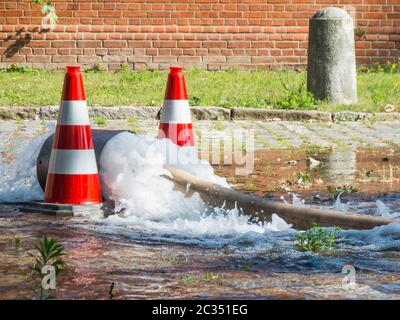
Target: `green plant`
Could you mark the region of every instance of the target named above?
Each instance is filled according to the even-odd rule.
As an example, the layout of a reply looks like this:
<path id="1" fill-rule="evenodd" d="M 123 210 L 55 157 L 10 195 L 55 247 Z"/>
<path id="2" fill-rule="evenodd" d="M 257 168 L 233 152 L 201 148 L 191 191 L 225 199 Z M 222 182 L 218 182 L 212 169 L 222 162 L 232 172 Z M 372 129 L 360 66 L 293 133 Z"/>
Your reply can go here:
<path id="1" fill-rule="evenodd" d="M 127 63 L 123 63 L 120 67 L 119 73 L 120 72 L 129 72 L 129 65 Z"/>
<path id="2" fill-rule="evenodd" d="M 357 28 L 354 30 L 354 34 L 357 39 L 361 39 L 365 37 L 366 33 L 366 31 L 365 30 L 358 27 L 359 28 Z"/>
<path id="3" fill-rule="evenodd" d="M 191 106 L 195 106 L 199 105 L 200 101 L 201 101 L 201 97 L 197 96 L 190 96 L 189 99 L 189 103 Z"/>
<path id="4" fill-rule="evenodd" d="M 203 278 L 204 281 L 210 283 L 220 283 L 222 279 L 222 276 L 218 274 L 211 272 L 208 271 L 204 273 Z"/>
<path id="5" fill-rule="evenodd" d="M 50 1 L 40 0 L 32 0 L 33 3 L 41 5 L 42 9 L 42 13 L 46 15 L 46 17 L 49 21 L 51 25 L 55 25 L 58 19 L 58 17 L 55 11 L 55 7 L 54 6 Z"/>
<path id="6" fill-rule="evenodd" d="M 132 125 L 135 125 L 138 121 L 138 119 L 134 117 L 130 117 L 128 120 L 128 123 Z"/>
<path id="7" fill-rule="evenodd" d="M 398 60 L 394 62 L 388 61 L 386 63 L 374 62 L 369 65 L 358 68 L 359 73 L 360 72 L 367 73 L 390 73 L 388 74 L 395 73 L 400 73 L 400 57 Z"/>
<path id="8" fill-rule="evenodd" d="M 38 275 L 40 280 L 40 299 L 46 299 L 50 298 L 48 291 L 43 289 L 41 282 L 45 276 L 42 273 L 43 267 L 48 266 L 52 266 L 55 271 L 55 275 L 58 275 L 63 269 L 65 265 L 65 262 L 62 257 L 64 256 L 64 248 L 57 239 L 49 237 L 45 235 L 38 243 L 34 245 L 37 251 L 37 254 L 29 254 L 36 260 L 31 270 Z"/>
<path id="9" fill-rule="evenodd" d="M 97 125 L 101 127 L 106 126 L 107 122 L 107 119 L 105 117 L 101 117 L 101 116 L 99 117 L 94 117 L 93 119 L 96 124 Z"/>
<path id="10" fill-rule="evenodd" d="M 256 191 L 256 185 L 252 182 L 247 182 L 245 186 L 245 191 L 249 192 L 253 192 Z"/>
<path id="11" fill-rule="evenodd" d="M 196 275 L 190 274 L 186 274 L 182 276 L 181 275 L 181 280 L 186 284 L 190 284 L 198 281 L 198 277 Z"/>
<path id="12" fill-rule="evenodd" d="M 162 259 L 163 261 L 168 263 L 173 266 L 179 265 L 187 262 L 187 257 L 182 255 L 166 255 L 162 254 Z"/>
<path id="13" fill-rule="evenodd" d="M 15 236 L 14 238 L 10 239 L 10 246 L 11 246 L 17 250 L 19 249 L 21 243 L 21 239 L 19 237 Z"/>
<path id="14" fill-rule="evenodd" d="M 316 101 L 313 94 L 305 89 L 305 81 L 301 82 L 297 88 L 290 86 L 283 81 L 280 81 L 286 93 L 286 97 L 284 100 L 278 101 L 278 106 L 283 109 L 292 109 L 311 110 L 316 108 Z"/>
<path id="15" fill-rule="evenodd" d="M 297 183 L 300 184 L 305 185 L 310 183 L 311 179 L 310 175 L 308 174 L 310 173 L 304 172 L 299 172 L 297 175 Z"/>
<path id="16" fill-rule="evenodd" d="M 105 70 L 104 69 L 104 68 L 100 62 L 96 62 L 92 65 L 94 66 L 89 70 L 87 71 L 93 71 L 91 72 L 97 73 Z"/>
<path id="17" fill-rule="evenodd" d="M 350 185 L 338 186 L 332 186 L 330 185 L 326 187 L 332 200 L 336 200 L 339 194 L 343 194 L 343 195 L 355 193 L 359 191 L 358 189 Z"/>
<path id="18" fill-rule="evenodd" d="M 18 63 L 12 63 L 8 69 L 7 70 L 8 72 L 23 73 L 27 73 L 32 72 L 32 68 L 29 67 L 25 65 L 22 65 Z"/>
<path id="19" fill-rule="evenodd" d="M 312 252 L 321 252 L 326 251 L 332 249 L 336 241 L 336 236 L 340 229 L 341 228 L 336 227 L 331 230 L 318 227 L 317 223 L 312 223 L 309 229 L 305 231 L 297 233 L 296 236 L 298 245 L 302 250 Z"/>
<path id="20" fill-rule="evenodd" d="M 24 122 L 22 118 L 18 115 L 17 115 L 15 120 L 18 126 L 21 126 L 23 123 Z"/>
<path id="21" fill-rule="evenodd" d="M 325 153 L 331 151 L 331 149 L 330 147 L 326 147 L 316 144 L 308 143 L 307 145 L 306 143 L 305 151 L 307 156 L 313 156 L 320 153 Z"/>

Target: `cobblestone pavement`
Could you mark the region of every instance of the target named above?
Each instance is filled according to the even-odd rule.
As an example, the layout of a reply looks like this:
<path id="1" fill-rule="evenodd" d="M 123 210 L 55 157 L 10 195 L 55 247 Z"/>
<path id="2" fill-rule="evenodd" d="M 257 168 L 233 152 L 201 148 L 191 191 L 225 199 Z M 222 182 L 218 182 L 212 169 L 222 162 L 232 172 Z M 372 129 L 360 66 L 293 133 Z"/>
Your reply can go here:
<path id="1" fill-rule="evenodd" d="M 198 147 L 203 148 L 203 143 L 209 139 L 229 139 L 233 136 L 241 136 L 254 137 L 254 149 L 283 149 L 296 148 L 308 144 L 325 147 L 357 149 L 355 148 L 369 148 L 392 147 L 400 144 L 400 133 L 399 122 L 365 122 L 316 123 L 304 122 L 272 122 L 250 121 L 195 121 L 194 125 L 195 137 Z M 0 152 L 15 146 L 21 145 L 21 141 L 47 132 L 49 123 L 54 125 L 55 121 L 25 121 L 21 122 L 11 121 L 0 121 Z M 105 125 L 99 126 L 93 123 L 93 128 L 110 129 L 121 129 L 132 130 L 139 133 L 156 136 L 159 121 L 147 120 L 142 121 L 116 120 L 108 120 Z"/>

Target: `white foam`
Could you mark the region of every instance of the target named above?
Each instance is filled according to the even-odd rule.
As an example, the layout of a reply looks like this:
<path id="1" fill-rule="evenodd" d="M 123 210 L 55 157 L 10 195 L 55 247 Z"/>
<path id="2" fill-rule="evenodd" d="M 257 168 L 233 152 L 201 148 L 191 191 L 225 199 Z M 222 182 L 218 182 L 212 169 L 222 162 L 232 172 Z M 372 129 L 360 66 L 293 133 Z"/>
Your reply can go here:
<path id="1" fill-rule="evenodd" d="M 170 176 L 169 170 L 164 169 L 163 165 L 168 164 L 223 186 L 229 187 L 225 179 L 214 175 L 212 166 L 207 162 L 199 159 L 192 149 L 178 147 L 168 139 L 158 140 L 126 132 L 115 136 L 104 147 L 100 161 L 100 173 L 103 183 L 103 193 L 115 201 L 117 210 L 122 213 L 105 219 L 108 224 L 125 225 L 133 226 L 137 230 L 166 234 L 174 234 L 187 237 L 205 237 L 216 236 L 221 237 L 252 232 L 262 234 L 268 230 L 281 231 L 291 227 L 275 215 L 270 223 L 258 224 L 250 222 L 250 217 L 240 213 L 238 209 L 227 210 L 222 208 L 216 208 L 212 210 L 205 205 L 197 193 L 189 197 L 178 191 L 174 191 L 174 183 L 161 176 Z"/>
<path id="2" fill-rule="evenodd" d="M 305 201 L 306 200 L 302 199 L 294 193 L 292 193 L 292 205 L 296 206 L 300 206 L 301 207 L 305 206 Z"/>
<path id="3" fill-rule="evenodd" d="M 376 200 L 377 209 L 376 210 L 376 215 L 383 216 L 390 216 L 390 211 L 388 207 L 380 200 Z"/>
<path id="4" fill-rule="evenodd" d="M 238 209 L 215 208 L 210 210 L 196 193 L 189 197 L 174 189 L 174 184 L 161 176 L 171 174 L 162 166 L 167 163 L 224 186 L 229 186 L 224 178 L 215 176 L 208 162 L 199 160 L 192 149 L 179 148 L 168 140 L 158 140 L 129 133 L 122 133 L 110 140 L 104 148 L 100 163 L 104 192 L 116 201 L 118 213 L 103 220 L 93 217 L 98 224 L 86 223 L 87 227 L 97 227 L 106 232 L 125 232 L 140 239 L 143 234 L 150 234 L 151 238 L 174 242 L 185 241 L 186 243 L 216 245 L 236 243 L 252 245 L 271 243 L 273 237 L 294 233 L 292 227 L 274 213 L 270 223 L 255 223 Z M 16 160 L 10 164 L 0 164 L 0 201 L 25 201 L 43 198 L 43 193 L 36 179 L 36 158 L 41 147 L 48 135 L 38 137 L 30 141 L 15 154 Z M 400 223 L 375 228 L 371 230 L 348 230 L 341 232 L 346 242 L 363 250 L 379 251 L 386 250 L 400 250 Z M 377 201 L 378 213 L 394 215 Z M 293 195 L 293 204 L 304 205 L 304 201 Z M 174 155 L 183 161 L 174 162 Z M 339 197 L 338 203 L 342 204 Z"/>
<path id="5" fill-rule="evenodd" d="M 346 240 L 351 242 L 353 245 L 358 243 L 360 245 L 362 250 L 379 251 L 400 251 L 400 223 L 390 223 L 390 224 L 381 226 L 368 230 L 347 230 L 342 232 Z"/>
<path id="6" fill-rule="evenodd" d="M 341 198 L 340 198 L 342 193 L 340 193 L 337 197 L 335 203 L 335 210 L 341 212 L 348 212 L 349 210 L 349 205 L 347 202 L 346 204 L 341 202 Z"/>
<path id="7" fill-rule="evenodd" d="M 5 202 L 18 202 L 36 200 L 43 200 L 43 192 L 37 180 L 36 171 L 36 160 L 42 145 L 49 135 L 47 134 L 33 139 L 23 146 L 15 153 L 15 160 L 11 163 L 0 163 L 0 201 Z"/>

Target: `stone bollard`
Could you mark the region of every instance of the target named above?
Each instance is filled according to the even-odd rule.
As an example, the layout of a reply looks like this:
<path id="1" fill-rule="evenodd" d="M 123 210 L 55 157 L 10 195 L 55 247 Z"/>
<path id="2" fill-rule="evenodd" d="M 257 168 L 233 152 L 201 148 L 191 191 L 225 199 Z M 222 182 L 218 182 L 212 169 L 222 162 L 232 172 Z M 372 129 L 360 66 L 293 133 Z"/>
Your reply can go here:
<path id="1" fill-rule="evenodd" d="M 356 65 L 355 59 L 354 36 L 354 27 L 353 20 L 349 14 L 344 10 L 336 7 L 329 7 L 319 11 L 310 19 L 309 32 L 308 57 L 307 89 L 314 94 L 317 99 L 336 103 L 349 104 L 357 102 Z"/>

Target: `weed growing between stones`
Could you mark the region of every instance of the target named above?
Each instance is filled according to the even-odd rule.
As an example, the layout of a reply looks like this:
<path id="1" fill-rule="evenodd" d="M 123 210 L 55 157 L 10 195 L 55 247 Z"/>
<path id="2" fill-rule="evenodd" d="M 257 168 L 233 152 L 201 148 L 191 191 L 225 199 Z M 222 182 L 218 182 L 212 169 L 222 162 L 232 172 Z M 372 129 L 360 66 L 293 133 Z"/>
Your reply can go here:
<path id="1" fill-rule="evenodd" d="M 187 262 L 187 257 L 182 255 L 165 255 L 163 252 L 162 256 L 162 260 L 167 263 L 173 266 L 176 266 Z"/>
<path id="2" fill-rule="evenodd" d="M 245 186 L 245 191 L 251 193 L 256 191 L 256 185 L 252 182 L 247 182 Z"/>
<path id="3" fill-rule="evenodd" d="M 107 122 L 107 119 L 104 117 L 94 117 L 93 120 L 97 126 L 102 127 L 106 126 Z"/>
<path id="4" fill-rule="evenodd" d="M 186 284 L 192 284 L 198 281 L 199 280 L 197 276 L 192 274 L 186 274 L 181 276 L 181 281 L 185 283 Z"/>
<path id="5" fill-rule="evenodd" d="M 218 274 L 211 272 L 208 271 L 204 273 L 203 277 L 203 281 L 207 283 L 215 283 L 220 284 L 222 280 L 222 276 Z"/>
<path id="6" fill-rule="evenodd" d="M 356 188 L 350 185 L 338 186 L 330 186 L 332 185 L 326 187 L 329 193 L 331 201 L 332 200 L 336 200 L 339 195 L 346 195 L 358 192 L 359 190 Z"/>

